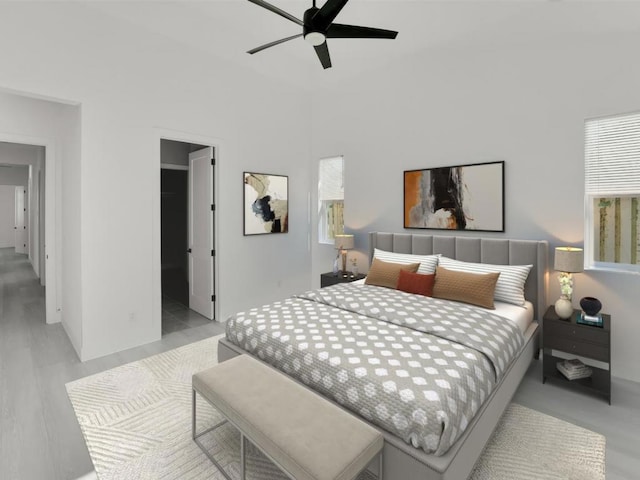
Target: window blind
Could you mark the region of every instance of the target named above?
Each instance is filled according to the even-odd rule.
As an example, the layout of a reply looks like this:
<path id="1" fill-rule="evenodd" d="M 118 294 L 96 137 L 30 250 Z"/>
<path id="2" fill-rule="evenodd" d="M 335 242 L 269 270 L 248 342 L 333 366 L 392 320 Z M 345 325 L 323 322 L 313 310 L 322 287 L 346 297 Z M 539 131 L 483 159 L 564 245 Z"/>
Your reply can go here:
<path id="1" fill-rule="evenodd" d="M 590 195 L 637 195 L 640 191 L 640 112 L 611 117 L 587 120 L 585 124 L 585 194 Z"/>
<path id="2" fill-rule="evenodd" d="M 343 156 L 321 159 L 319 162 L 319 201 L 344 200 L 343 164 Z"/>

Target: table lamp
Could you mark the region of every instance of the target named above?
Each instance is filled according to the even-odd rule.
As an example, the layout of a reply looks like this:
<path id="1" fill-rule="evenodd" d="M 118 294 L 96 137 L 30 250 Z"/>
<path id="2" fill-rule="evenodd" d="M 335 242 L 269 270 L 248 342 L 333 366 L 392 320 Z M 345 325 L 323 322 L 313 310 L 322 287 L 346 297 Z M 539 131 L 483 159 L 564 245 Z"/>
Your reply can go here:
<path id="1" fill-rule="evenodd" d="M 347 265 L 347 250 L 353 249 L 354 245 L 354 236 L 349 234 L 345 234 L 341 235 L 335 235 L 335 249 L 339 250 L 342 257 L 342 275 L 347 277 L 346 263 Z"/>
<path id="2" fill-rule="evenodd" d="M 555 251 L 554 266 L 554 270 L 559 271 L 559 278 L 561 293 L 561 297 L 555 302 L 555 311 L 559 318 L 566 319 L 570 318 L 573 312 L 573 307 L 571 301 L 573 289 L 573 281 L 572 274 L 582 272 L 584 264 L 583 255 L 583 251 L 581 248 L 569 247 L 557 247 Z"/>

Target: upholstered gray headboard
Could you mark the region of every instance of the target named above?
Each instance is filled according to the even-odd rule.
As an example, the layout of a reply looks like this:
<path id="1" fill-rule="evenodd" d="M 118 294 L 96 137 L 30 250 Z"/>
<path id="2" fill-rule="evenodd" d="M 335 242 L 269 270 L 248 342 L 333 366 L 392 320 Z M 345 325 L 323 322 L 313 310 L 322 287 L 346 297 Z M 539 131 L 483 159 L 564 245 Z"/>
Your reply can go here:
<path id="1" fill-rule="evenodd" d="M 462 261 L 508 265 L 533 265 L 525 286 L 525 296 L 534 306 L 534 319 L 540 319 L 547 307 L 546 299 L 547 295 L 548 263 L 548 241 L 515 240 L 494 238 L 482 238 L 447 236 L 441 236 L 371 232 L 369 244 L 369 259 L 373 258 L 374 247 L 393 252 L 419 254 L 438 254 Z"/>

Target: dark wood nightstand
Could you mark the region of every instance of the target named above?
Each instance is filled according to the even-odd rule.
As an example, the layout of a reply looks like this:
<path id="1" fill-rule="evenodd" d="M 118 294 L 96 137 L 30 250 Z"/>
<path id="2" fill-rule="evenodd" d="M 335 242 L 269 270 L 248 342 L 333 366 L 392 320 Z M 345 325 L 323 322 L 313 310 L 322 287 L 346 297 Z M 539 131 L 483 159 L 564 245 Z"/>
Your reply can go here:
<path id="1" fill-rule="evenodd" d="M 543 317 L 543 332 L 542 336 L 543 358 L 543 384 L 549 378 L 581 390 L 602 395 L 611 403 L 611 347 L 610 340 L 611 318 L 609 314 L 602 314 L 603 320 L 603 328 L 575 323 L 580 310 L 574 310 L 572 318 L 565 320 L 558 317 L 553 306 L 549 306 Z M 552 354 L 552 350 L 576 355 L 608 364 L 607 369 L 590 366 L 593 372 L 592 377 L 568 381 L 557 369 L 556 364 L 564 359 Z"/>
<path id="2" fill-rule="evenodd" d="M 331 272 L 321 274 L 321 288 L 327 287 L 333 285 L 340 283 L 347 283 L 363 279 L 367 276 L 363 274 L 352 275 L 351 272 L 347 272 L 346 271 L 344 275 L 341 270 L 335 275 Z"/>

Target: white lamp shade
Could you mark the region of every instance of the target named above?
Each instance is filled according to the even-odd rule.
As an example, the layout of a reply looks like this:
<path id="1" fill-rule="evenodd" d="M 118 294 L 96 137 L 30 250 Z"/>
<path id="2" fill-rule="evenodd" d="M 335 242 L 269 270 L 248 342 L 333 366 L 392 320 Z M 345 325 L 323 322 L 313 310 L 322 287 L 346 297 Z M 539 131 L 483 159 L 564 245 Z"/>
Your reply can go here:
<path id="1" fill-rule="evenodd" d="M 584 264 L 583 251 L 581 248 L 569 247 L 558 247 L 555 249 L 554 270 L 569 273 L 578 273 L 583 271 Z"/>
<path id="2" fill-rule="evenodd" d="M 335 249 L 342 249 L 346 250 L 354 248 L 354 236 L 349 234 L 342 235 L 335 235 Z"/>

